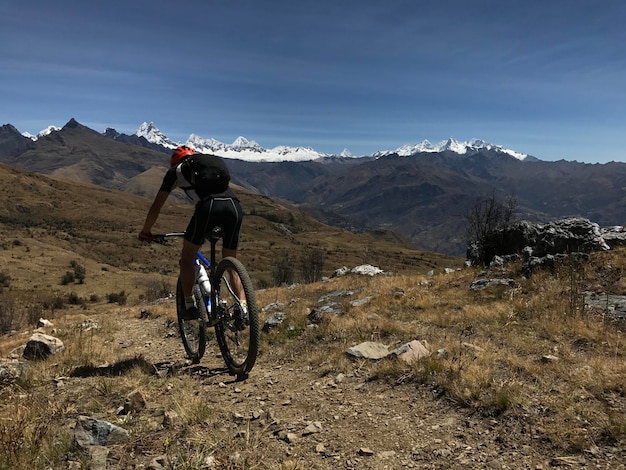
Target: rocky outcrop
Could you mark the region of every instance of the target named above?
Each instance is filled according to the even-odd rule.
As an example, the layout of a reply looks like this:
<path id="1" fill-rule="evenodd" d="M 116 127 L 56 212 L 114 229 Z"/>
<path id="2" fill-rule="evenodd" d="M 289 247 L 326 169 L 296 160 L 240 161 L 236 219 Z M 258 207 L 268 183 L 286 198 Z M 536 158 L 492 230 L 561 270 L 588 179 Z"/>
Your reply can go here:
<path id="1" fill-rule="evenodd" d="M 479 242 L 472 243 L 467 252 L 467 260 L 473 264 L 489 265 L 499 257 L 505 259 L 521 257 L 526 271 L 531 271 L 540 267 L 552 267 L 556 261 L 572 254 L 579 256 L 596 251 L 610 250 L 610 247 L 605 238 L 609 232 L 602 230 L 599 225 L 584 218 L 567 218 L 544 224 L 522 221 L 512 224 L 505 228 L 493 232 Z M 626 240 L 626 233 L 620 236 L 616 234 L 609 237 L 616 245 L 619 240 Z"/>

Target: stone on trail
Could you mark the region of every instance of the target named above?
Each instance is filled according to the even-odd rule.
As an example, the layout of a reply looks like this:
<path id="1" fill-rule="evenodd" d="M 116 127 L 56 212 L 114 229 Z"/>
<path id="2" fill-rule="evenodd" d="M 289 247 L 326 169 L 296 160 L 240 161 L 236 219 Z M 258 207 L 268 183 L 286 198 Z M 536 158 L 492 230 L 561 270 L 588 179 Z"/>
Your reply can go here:
<path id="1" fill-rule="evenodd" d="M 347 350 L 347 354 L 348 354 L 354 357 L 361 358 L 377 360 L 386 357 L 391 354 L 388 347 L 383 344 L 375 342 L 364 342 L 352 347 Z"/>

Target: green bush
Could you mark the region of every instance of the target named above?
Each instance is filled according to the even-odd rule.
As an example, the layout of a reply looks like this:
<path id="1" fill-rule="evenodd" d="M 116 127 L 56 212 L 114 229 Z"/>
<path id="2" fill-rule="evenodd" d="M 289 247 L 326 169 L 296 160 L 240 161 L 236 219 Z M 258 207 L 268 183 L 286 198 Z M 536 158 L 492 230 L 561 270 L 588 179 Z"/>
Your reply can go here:
<path id="1" fill-rule="evenodd" d="M 85 267 L 81 265 L 74 259 L 70 264 L 74 271 L 67 271 L 63 276 L 61 280 L 61 285 L 67 285 L 75 282 L 79 284 L 83 284 L 85 279 L 86 271 Z"/>
<path id="2" fill-rule="evenodd" d="M 61 284 L 63 285 L 67 285 L 74 282 L 75 280 L 75 276 L 73 272 L 69 271 L 67 271 L 63 276 L 61 280 Z"/>
<path id="3" fill-rule="evenodd" d="M 106 296 L 108 303 L 116 303 L 120 305 L 124 305 L 126 303 L 127 299 L 127 294 L 124 292 L 126 291 L 122 291 L 118 293 L 112 293 L 106 294 Z"/>
<path id="4" fill-rule="evenodd" d="M 74 274 L 76 282 L 83 285 L 86 274 L 86 270 L 84 266 L 80 265 L 77 261 L 73 260 L 70 264 L 71 266 L 74 270 Z"/>

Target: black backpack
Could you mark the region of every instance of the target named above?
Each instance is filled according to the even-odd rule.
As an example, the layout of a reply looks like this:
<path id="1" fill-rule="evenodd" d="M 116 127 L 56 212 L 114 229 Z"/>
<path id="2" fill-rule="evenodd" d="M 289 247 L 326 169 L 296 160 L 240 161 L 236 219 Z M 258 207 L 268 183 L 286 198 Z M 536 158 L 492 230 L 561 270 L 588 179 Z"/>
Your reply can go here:
<path id="1" fill-rule="evenodd" d="M 214 155 L 204 154 L 195 154 L 186 158 L 181 164 L 181 174 L 194 190 L 201 199 L 212 194 L 217 194 L 225 191 L 229 188 L 230 174 L 228 168 L 222 158 Z"/>

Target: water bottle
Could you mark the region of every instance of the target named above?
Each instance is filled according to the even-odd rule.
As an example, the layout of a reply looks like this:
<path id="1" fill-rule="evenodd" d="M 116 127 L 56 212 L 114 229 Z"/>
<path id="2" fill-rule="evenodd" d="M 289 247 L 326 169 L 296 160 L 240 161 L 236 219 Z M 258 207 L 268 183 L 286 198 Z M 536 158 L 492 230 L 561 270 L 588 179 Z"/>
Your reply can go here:
<path id="1" fill-rule="evenodd" d="M 206 300 L 207 304 L 207 310 L 210 314 L 211 310 L 211 296 L 210 298 L 211 291 L 211 287 L 210 280 L 205 268 L 202 264 L 197 264 L 196 267 L 197 284 L 200 286 L 200 289 Z"/>

